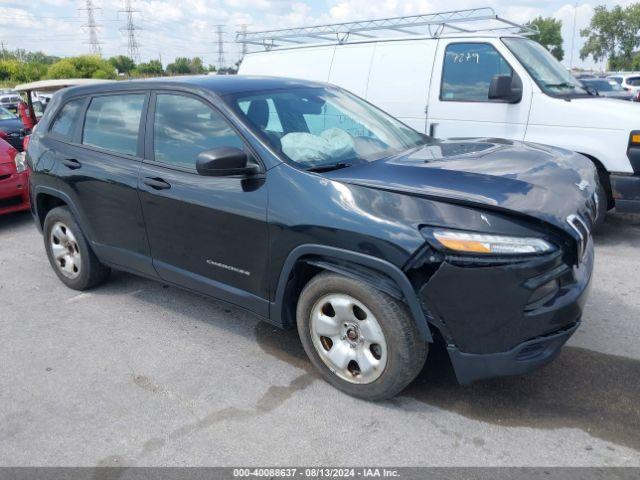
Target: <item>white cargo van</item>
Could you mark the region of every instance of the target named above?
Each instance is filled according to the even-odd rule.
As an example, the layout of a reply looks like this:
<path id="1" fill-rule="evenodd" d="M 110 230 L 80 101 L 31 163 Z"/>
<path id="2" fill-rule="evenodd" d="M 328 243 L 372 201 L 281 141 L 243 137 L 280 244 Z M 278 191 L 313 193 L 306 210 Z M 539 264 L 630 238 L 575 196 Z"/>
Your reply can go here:
<path id="1" fill-rule="evenodd" d="M 586 91 L 546 49 L 523 36 L 532 32 L 531 27 L 517 25 L 499 17 L 489 8 L 264 32 L 243 33 L 237 41 L 266 48 L 247 54 L 240 67 L 240 74 L 280 76 L 330 82 L 359 95 L 418 130 L 439 137 L 498 137 L 552 145 L 579 152 L 590 158 L 598 168 L 603 189 L 601 200 L 619 211 L 640 212 L 640 104 L 595 96 Z M 381 33 L 393 32 L 392 36 Z"/>

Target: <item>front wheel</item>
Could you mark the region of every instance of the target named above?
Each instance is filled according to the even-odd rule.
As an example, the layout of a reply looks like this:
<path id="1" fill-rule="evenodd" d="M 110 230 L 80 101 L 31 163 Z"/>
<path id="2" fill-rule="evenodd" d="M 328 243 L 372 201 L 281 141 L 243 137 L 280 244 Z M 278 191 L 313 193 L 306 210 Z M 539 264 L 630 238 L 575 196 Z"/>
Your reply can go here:
<path id="1" fill-rule="evenodd" d="M 392 397 L 406 387 L 417 375 L 423 367 L 427 353 L 427 345 L 420 337 L 414 322 L 405 305 L 399 301 L 363 282 L 331 273 L 322 273 L 313 278 L 304 288 L 299 298 L 297 310 L 297 327 L 304 348 L 311 361 L 327 381 L 339 389 L 353 396 L 370 400 L 380 400 Z"/>

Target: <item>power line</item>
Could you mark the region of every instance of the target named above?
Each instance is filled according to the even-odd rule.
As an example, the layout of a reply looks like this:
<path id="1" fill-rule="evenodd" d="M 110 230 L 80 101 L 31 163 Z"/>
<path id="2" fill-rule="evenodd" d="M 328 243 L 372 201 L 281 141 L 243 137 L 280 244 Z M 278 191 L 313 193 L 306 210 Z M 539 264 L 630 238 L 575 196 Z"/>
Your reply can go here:
<path id="1" fill-rule="evenodd" d="M 88 43 L 90 46 L 92 54 L 101 55 L 101 49 L 97 34 L 98 26 L 95 20 L 95 10 L 98 8 L 94 6 L 93 0 L 85 0 L 85 7 L 79 10 L 86 10 L 87 22 L 84 26 L 88 29 L 89 37 Z"/>
<path id="2" fill-rule="evenodd" d="M 122 10 L 126 15 L 126 26 L 124 29 L 127 33 L 128 56 L 136 63 L 140 63 L 139 45 L 136 38 L 136 32 L 139 28 L 134 23 L 134 15 L 137 11 L 132 7 L 132 0 L 124 0 L 124 9 Z"/>

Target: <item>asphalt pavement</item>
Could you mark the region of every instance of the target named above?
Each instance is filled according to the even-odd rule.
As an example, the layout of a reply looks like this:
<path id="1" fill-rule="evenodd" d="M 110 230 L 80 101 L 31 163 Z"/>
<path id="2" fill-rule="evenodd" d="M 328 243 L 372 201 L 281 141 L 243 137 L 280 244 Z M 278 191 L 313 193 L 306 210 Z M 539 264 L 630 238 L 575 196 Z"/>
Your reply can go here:
<path id="1" fill-rule="evenodd" d="M 434 348 L 421 375 L 404 393 L 389 402 L 371 403 L 346 396 L 325 383 L 307 361 L 295 333 L 279 331 L 241 310 L 182 290 L 123 273 L 115 273 L 106 285 L 84 294 L 65 288 L 47 263 L 41 237 L 28 213 L 0 216 L 0 466 L 205 466 L 272 465 L 401 466 L 640 466 L 640 216 L 610 215 L 596 238 L 596 263 L 593 285 L 582 325 L 556 361 L 534 374 L 480 382 L 468 387 L 458 387 L 445 354 Z"/>

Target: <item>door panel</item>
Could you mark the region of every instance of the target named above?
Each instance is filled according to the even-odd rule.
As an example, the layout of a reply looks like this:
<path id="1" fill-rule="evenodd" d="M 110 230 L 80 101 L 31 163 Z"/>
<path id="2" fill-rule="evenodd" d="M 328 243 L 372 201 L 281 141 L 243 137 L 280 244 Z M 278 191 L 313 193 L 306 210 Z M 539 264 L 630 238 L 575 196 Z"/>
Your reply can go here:
<path id="1" fill-rule="evenodd" d="M 89 104 L 89 115 L 95 123 L 118 122 L 119 134 L 128 135 L 129 142 L 134 145 L 132 155 L 125 155 L 83 144 L 83 126 L 86 131 L 87 127 L 81 120 L 86 105 L 72 117 L 79 120 L 68 121 L 64 114 L 65 106 L 52 125 L 52 130 L 44 140 L 46 146 L 55 152 L 55 173 L 62 181 L 59 185 L 71 198 L 81 212 L 83 225 L 97 255 L 102 261 L 147 275 L 155 276 L 151 260 L 137 187 L 138 173 L 141 163 L 141 148 L 137 151 L 136 146 L 139 142 L 140 126 L 146 106 L 147 92 L 136 92 L 132 94 L 118 94 L 93 98 L 106 99 L 95 103 L 93 110 Z M 95 139 L 99 144 L 103 139 L 98 135 L 102 129 L 89 127 L 88 132 L 91 136 L 99 132 Z M 130 116 L 124 120 L 121 116 L 126 109 Z M 103 109 L 100 104 L 109 105 L 109 109 Z"/>
<path id="2" fill-rule="evenodd" d="M 140 160 L 135 160 L 79 147 L 69 147 L 64 153 L 65 157 L 56 170 L 73 188 L 88 220 L 93 234 L 94 249 L 101 260 L 129 268 L 147 275 L 154 275 L 150 255 L 137 187 L 138 172 L 141 164 Z M 70 159 L 76 159 L 79 165 L 73 168 L 64 164 Z"/>
<path id="3" fill-rule="evenodd" d="M 379 42 L 376 47 L 370 73 L 366 99 L 419 131 L 424 132 L 426 116 L 425 109 L 428 99 L 429 86 L 436 53 L 437 40 L 417 40 L 391 42 Z"/>
<path id="4" fill-rule="evenodd" d="M 155 268 L 160 276 L 168 281 L 184 285 L 195 290 L 236 303 L 233 295 L 225 299 L 226 285 L 262 298 L 267 297 L 264 279 L 268 261 L 266 215 L 267 194 L 264 179 L 251 179 L 206 177 L 146 163 L 141 167 L 139 189 Z M 144 183 L 147 178 L 160 179 L 171 188 L 157 189 Z"/>
<path id="5" fill-rule="evenodd" d="M 340 45 L 336 46 L 328 82 L 344 88 L 357 95 L 362 97 L 366 97 L 370 66 L 376 43 L 370 43 L 361 45 Z"/>
<path id="6" fill-rule="evenodd" d="M 244 75 L 256 75 L 279 76 L 300 79 L 327 82 L 335 47 L 336 46 L 327 46 L 304 48 L 251 53 L 244 58 L 240 68 L 240 73 Z"/>
<path id="7" fill-rule="evenodd" d="M 526 130 L 532 95 L 532 86 L 528 76 L 501 43 L 463 41 L 458 39 L 442 40 L 438 44 L 437 63 L 438 67 L 434 68 L 428 111 L 429 132 L 440 138 L 455 137 L 496 137 L 523 140 Z M 520 102 L 513 104 L 488 99 L 488 90 L 491 77 L 497 74 L 507 74 L 512 71 L 519 75 L 523 85 L 523 94 Z"/>
<path id="8" fill-rule="evenodd" d="M 268 303 L 265 275 L 268 264 L 267 219 L 267 191 L 265 178 L 212 177 L 199 175 L 195 170 L 195 161 L 198 153 L 219 146 L 243 146 L 242 141 L 221 115 L 209 105 L 196 97 L 176 94 L 158 93 L 149 112 L 147 134 L 148 161 L 144 162 L 140 170 L 138 186 L 154 265 L 159 275 L 166 280 L 239 305 L 265 315 Z"/>

